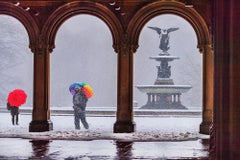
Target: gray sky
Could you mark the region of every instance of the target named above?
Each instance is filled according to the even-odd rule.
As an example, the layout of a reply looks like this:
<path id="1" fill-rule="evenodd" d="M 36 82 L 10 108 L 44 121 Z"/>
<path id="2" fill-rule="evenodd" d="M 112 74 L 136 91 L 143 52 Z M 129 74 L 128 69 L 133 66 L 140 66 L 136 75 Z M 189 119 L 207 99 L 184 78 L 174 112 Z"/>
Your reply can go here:
<path id="1" fill-rule="evenodd" d="M 29 45 L 29 41 L 26 30 L 22 24 L 19 21 L 12 17 L 4 15 L 0 15 L 0 56 L 1 60 L 0 65 L 0 72 L 1 76 L 0 81 L 0 86 L 1 90 L 0 95 L 0 105 L 6 106 L 7 97 L 10 91 L 17 88 L 25 90 L 28 96 L 27 100 L 26 105 L 32 105 L 32 101 L 33 79 L 33 55 L 28 47 Z"/>
<path id="2" fill-rule="evenodd" d="M 157 77 L 157 70 L 156 66 L 160 64 L 154 60 L 149 59 L 150 56 L 157 56 L 160 52 L 159 45 L 160 41 L 159 36 L 154 30 L 147 28 L 147 26 L 153 26 L 163 28 L 179 27 L 179 30 L 170 33 L 170 48 L 168 52 L 172 55 L 180 57 L 180 60 L 175 60 L 169 63 L 172 67 L 172 74 L 171 78 L 173 79 L 175 84 L 180 85 L 191 85 L 193 88 L 189 92 L 182 94 L 182 103 L 188 107 L 201 107 L 202 103 L 202 56 L 197 48 L 197 38 L 194 30 L 190 24 L 184 19 L 178 16 L 169 14 L 165 15 L 158 16 L 149 21 L 144 27 L 140 35 L 139 46 L 140 46 L 135 55 L 135 72 L 134 85 L 149 85 L 154 84 Z M 145 104 L 147 100 L 147 96 L 143 93 L 139 91 L 135 87 L 134 94 L 134 99 L 138 101 L 139 105 L 141 106 Z"/>
<path id="3" fill-rule="evenodd" d="M 71 83 L 80 81 L 88 83 L 94 89 L 94 95 L 88 102 L 88 106 L 116 106 L 117 68 L 117 56 L 112 47 L 112 38 L 109 30 L 103 21 L 95 17 L 87 15 L 80 15 L 71 18 L 63 24 L 57 34 L 56 41 L 56 47 L 51 56 L 51 95 L 52 99 L 51 104 L 54 105 L 59 103 L 59 106 L 64 105 L 72 105 L 72 95 L 69 94 L 68 87 Z M 61 97 L 61 100 L 60 100 L 56 97 Z M 62 73 L 60 75 L 58 70 Z"/>
<path id="4" fill-rule="evenodd" d="M 88 106 L 116 106 L 117 102 L 117 56 L 112 47 L 112 39 L 110 31 L 105 23 L 101 20 L 95 17 L 87 15 L 79 15 L 71 18 L 64 23 L 60 28 L 56 37 L 56 47 L 51 54 L 51 67 L 50 104 L 53 106 L 72 106 L 72 97 L 68 90 L 70 84 L 77 81 L 82 81 L 88 83 L 94 89 L 94 96 L 89 101 Z M 159 52 L 159 37 L 156 32 L 147 28 L 147 26 L 156 26 L 162 28 L 179 27 L 180 29 L 170 34 L 170 47 L 169 54 L 179 56 L 180 60 L 171 61 L 172 69 L 172 78 L 176 84 L 183 85 L 188 84 L 194 86 L 189 92 L 182 95 L 183 104 L 189 107 L 201 107 L 202 81 L 202 57 L 197 48 L 197 41 L 195 33 L 190 24 L 180 17 L 172 15 L 162 15 L 154 18 L 146 24 L 141 33 L 139 41 L 139 47 L 134 56 L 134 85 L 146 85 L 153 84 L 156 78 L 157 71 L 156 66 L 159 63 L 149 59 L 149 56 L 156 56 Z M 28 47 L 28 39 L 26 31 L 22 24 L 12 17 L 0 15 L 0 51 L 2 56 L 5 60 L 0 62 L 0 66 L 7 66 L 8 70 L 1 71 L 2 76 L 1 87 L 2 88 L 0 105 L 5 105 L 5 100 L 9 91 L 15 88 L 23 88 L 29 94 L 26 106 L 32 104 L 32 73 L 33 55 Z M 139 106 L 146 104 L 146 95 L 134 88 L 134 101 L 138 101 Z"/>

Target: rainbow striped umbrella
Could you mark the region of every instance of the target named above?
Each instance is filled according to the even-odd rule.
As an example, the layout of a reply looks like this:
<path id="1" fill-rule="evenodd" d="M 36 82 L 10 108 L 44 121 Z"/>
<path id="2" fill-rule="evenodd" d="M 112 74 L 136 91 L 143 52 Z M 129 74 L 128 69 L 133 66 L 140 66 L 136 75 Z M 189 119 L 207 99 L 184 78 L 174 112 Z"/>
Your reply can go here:
<path id="1" fill-rule="evenodd" d="M 80 87 L 82 92 L 86 95 L 87 98 L 91 98 L 93 96 L 93 92 L 94 93 L 92 88 L 91 87 L 91 86 L 84 82 L 76 82 L 74 83 L 69 86 L 69 90 L 72 95 L 76 94 L 75 93 L 74 87 L 75 88 L 76 87 Z"/>

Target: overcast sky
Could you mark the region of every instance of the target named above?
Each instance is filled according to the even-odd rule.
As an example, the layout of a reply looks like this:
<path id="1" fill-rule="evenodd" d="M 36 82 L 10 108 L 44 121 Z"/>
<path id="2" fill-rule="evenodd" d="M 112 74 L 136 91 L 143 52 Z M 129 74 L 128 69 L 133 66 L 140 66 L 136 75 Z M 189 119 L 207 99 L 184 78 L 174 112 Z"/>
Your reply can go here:
<path id="1" fill-rule="evenodd" d="M 71 18 L 64 23 L 60 28 L 56 37 L 56 47 L 51 54 L 51 61 L 50 106 L 72 106 L 72 96 L 67 89 L 72 82 L 80 81 L 88 83 L 94 89 L 94 95 L 88 102 L 88 106 L 102 106 L 100 107 L 116 106 L 117 102 L 117 55 L 112 47 L 112 39 L 110 31 L 105 23 L 101 20 L 95 17 L 87 15 L 79 15 Z M 197 48 L 197 41 L 195 32 L 189 23 L 180 17 L 172 15 L 162 15 L 154 18 L 146 24 L 141 33 L 139 41 L 139 47 L 134 56 L 134 85 L 150 85 L 154 83 L 157 75 L 156 65 L 160 65 L 155 61 L 148 58 L 151 56 L 155 56 L 159 54 L 159 37 L 157 33 L 146 26 L 156 26 L 162 28 L 179 27 L 180 29 L 170 34 L 170 48 L 169 53 L 175 56 L 179 56 L 181 60 L 176 60 L 170 63 L 172 67 L 172 78 L 177 85 L 192 85 L 193 87 L 190 91 L 182 95 L 182 103 L 188 107 L 201 107 L 202 89 L 202 57 Z M 4 105 L 8 94 L 12 89 L 19 88 L 26 90 L 28 97 L 26 105 L 32 105 L 33 55 L 28 47 L 29 43 L 26 30 L 21 23 L 13 17 L 0 15 L 0 55 L 2 60 L 0 64 L 1 74 L 1 81 L 0 86 L 2 90 L 1 94 L 0 105 Z M 146 103 L 147 96 L 139 91 L 134 86 L 134 99 L 140 107 Z"/>

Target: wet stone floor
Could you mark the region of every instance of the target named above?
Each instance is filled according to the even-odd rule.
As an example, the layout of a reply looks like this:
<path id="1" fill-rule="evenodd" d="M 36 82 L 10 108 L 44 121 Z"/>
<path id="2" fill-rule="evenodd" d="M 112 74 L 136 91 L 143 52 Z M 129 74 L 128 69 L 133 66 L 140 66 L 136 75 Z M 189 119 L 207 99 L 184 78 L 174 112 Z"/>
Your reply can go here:
<path id="1" fill-rule="evenodd" d="M 207 159 L 208 155 L 208 140 L 201 139 L 192 141 L 170 142 L 123 142 L 111 140 L 98 140 L 86 141 L 52 140 L 34 140 L 15 138 L 0 138 L 0 160 L 23 160 L 27 159 L 38 160 L 44 159 L 42 160 L 154 160 L 177 159 L 201 159 L 199 160 Z"/>

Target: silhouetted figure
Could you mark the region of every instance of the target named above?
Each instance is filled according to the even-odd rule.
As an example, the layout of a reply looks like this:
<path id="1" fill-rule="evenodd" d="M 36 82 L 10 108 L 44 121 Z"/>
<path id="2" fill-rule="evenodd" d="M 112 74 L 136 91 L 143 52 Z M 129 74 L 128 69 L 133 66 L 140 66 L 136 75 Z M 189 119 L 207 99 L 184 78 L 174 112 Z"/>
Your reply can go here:
<path id="1" fill-rule="evenodd" d="M 87 123 L 85 114 L 86 104 L 88 100 L 85 94 L 81 91 L 81 87 L 75 87 L 74 90 L 75 90 L 75 94 L 73 96 L 73 105 L 75 120 L 74 118 L 75 129 L 80 129 L 80 119 L 85 129 L 88 129 L 89 127 L 88 123 Z"/>
<path id="2" fill-rule="evenodd" d="M 160 39 L 160 43 L 159 47 L 162 51 L 163 53 L 160 54 L 169 55 L 169 53 L 167 52 L 169 49 L 170 48 L 169 43 L 169 33 L 175 31 L 179 29 L 180 28 L 175 28 L 163 29 L 156 27 L 147 27 L 154 30 L 157 31 L 158 35 L 159 34 Z"/>
<path id="3" fill-rule="evenodd" d="M 7 103 L 7 109 L 11 111 L 10 112 L 12 117 L 12 125 L 16 125 L 14 124 L 18 125 L 18 119 L 19 111 L 19 107 L 9 105 L 11 104 L 9 103 Z"/>

